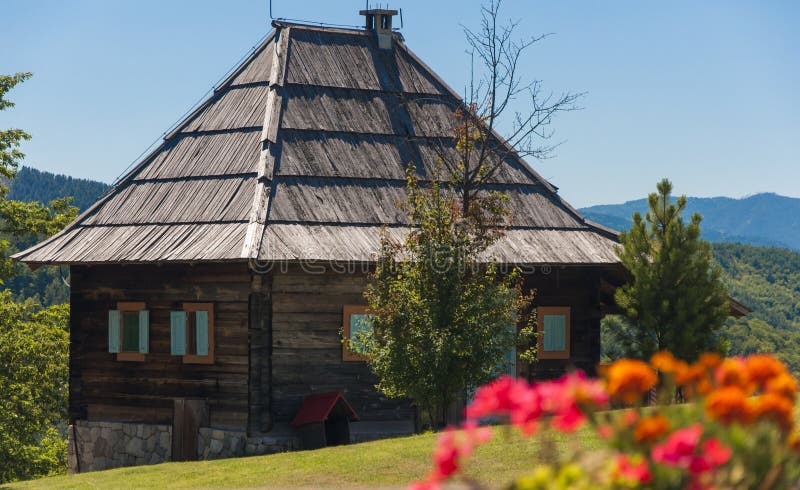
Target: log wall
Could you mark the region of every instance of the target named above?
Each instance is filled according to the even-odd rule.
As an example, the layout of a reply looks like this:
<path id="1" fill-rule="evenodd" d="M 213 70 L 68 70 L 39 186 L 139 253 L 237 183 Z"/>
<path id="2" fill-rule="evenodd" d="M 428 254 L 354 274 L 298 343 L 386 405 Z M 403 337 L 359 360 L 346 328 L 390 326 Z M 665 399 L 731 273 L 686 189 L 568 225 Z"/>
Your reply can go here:
<path id="1" fill-rule="evenodd" d="M 571 325 L 570 336 L 570 360 L 542 359 L 530 367 L 526 367 L 520 374 L 533 379 L 547 379 L 559 376 L 568 369 L 575 368 L 580 369 L 591 375 L 595 373 L 601 356 L 600 323 L 602 317 L 600 305 L 600 286 L 601 270 L 596 268 L 538 268 L 525 276 L 525 287 L 529 289 L 537 289 L 533 304 L 537 306 L 570 306 Z"/>
<path id="2" fill-rule="evenodd" d="M 343 391 L 345 396 L 363 421 L 386 421 L 413 420 L 415 413 L 406 401 L 388 400 L 374 389 L 377 380 L 364 362 L 346 362 L 342 360 L 341 328 L 344 305 L 364 305 L 365 301 L 362 295 L 366 285 L 366 277 L 363 273 L 347 274 L 333 272 L 307 273 L 293 267 L 282 272 L 277 270 L 272 276 L 272 409 L 276 423 L 290 421 L 300 407 L 304 396 L 314 392 Z"/>
<path id="3" fill-rule="evenodd" d="M 174 398 L 202 398 L 208 401 L 210 426 L 240 429 L 246 428 L 248 416 L 248 302 L 251 291 L 250 276 L 246 264 L 227 264 L 189 265 L 173 264 L 160 266 L 72 266 L 71 271 L 71 296 L 70 419 L 106 420 L 172 424 Z M 170 310 L 181 308 L 183 302 L 213 302 L 215 311 L 215 361 L 213 365 L 183 364 L 181 356 L 170 356 Z M 143 301 L 150 311 L 150 351 L 144 362 L 118 362 L 114 354 L 108 353 L 108 310 L 115 309 L 118 301 Z"/>

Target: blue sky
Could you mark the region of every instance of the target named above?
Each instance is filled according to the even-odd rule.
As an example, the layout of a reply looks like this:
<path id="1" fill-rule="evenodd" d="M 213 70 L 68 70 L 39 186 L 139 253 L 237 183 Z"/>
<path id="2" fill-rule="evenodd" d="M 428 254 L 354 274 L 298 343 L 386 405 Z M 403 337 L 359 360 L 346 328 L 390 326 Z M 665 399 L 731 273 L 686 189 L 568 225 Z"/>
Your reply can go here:
<path id="1" fill-rule="evenodd" d="M 505 1 L 504 16 L 521 20 L 520 34 L 556 33 L 531 51 L 522 67 L 525 77 L 541 79 L 548 90 L 586 92 L 581 111 L 564 114 L 555 123 L 556 141 L 565 141 L 552 160 L 529 162 L 575 206 L 620 202 L 645 196 L 662 176 L 672 178 L 678 192 L 696 196 L 741 196 L 766 191 L 800 197 L 800 1 L 687 1 L 673 2 L 613 1 Z M 17 108 L 0 113 L 0 127 L 22 127 L 35 138 L 24 145 L 26 164 L 40 169 L 111 182 L 201 96 L 269 30 L 268 0 L 169 0 L 103 1 L 5 0 L 0 25 L 0 72 L 33 71 L 35 77 L 11 93 Z M 394 0 L 389 6 L 403 8 L 406 43 L 453 87 L 462 90 L 470 73 L 460 23 L 477 27 L 480 1 Z M 274 14 L 281 17 L 359 25 L 362 0 L 273 0 Z"/>

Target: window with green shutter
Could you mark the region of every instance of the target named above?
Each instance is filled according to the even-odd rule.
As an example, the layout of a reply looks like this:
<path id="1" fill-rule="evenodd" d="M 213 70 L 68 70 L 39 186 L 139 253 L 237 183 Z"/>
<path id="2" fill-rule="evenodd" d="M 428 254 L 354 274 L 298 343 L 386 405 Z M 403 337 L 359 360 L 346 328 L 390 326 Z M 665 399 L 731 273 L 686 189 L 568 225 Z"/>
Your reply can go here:
<path id="1" fill-rule="evenodd" d="M 570 308 L 558 306 L 538 306 L 537 311 L 538 335 L 538 359 L 569 359 L 570 353 Z"/>
<path id="2" fill-rule="evenodd" d="M 145 354 L 149 353 L 149 312 L 143 302 L 118 302 L 116 310 L 109 310 L 109 352 L 115 353 L 117 361 L 145 361 Z"/>

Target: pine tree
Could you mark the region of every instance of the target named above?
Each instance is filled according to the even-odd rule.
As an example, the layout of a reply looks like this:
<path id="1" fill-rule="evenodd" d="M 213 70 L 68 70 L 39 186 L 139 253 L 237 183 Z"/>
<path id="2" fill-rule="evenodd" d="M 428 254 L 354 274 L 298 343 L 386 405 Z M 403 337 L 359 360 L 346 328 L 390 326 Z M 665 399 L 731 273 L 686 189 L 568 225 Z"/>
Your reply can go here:
<path id="1" fill-rule="evenodd" d="M 649 209 L 644 218 L 638 213 L 634 214 L 631 230 L 621 233 L 618 254 L 623 264 L 632 276 L 632 281 L 617 290 L 615 300 L 624 312 L 631 326 L 623 332 L 617 332 L 617 337 L 625 340 L 623 348 L 629 356 L 645 358 L 660 350 L 669 350 L 677 357 L 690 361 L 694 360 L 704 351 L 724 350 L 724 343 L 718 334 L 729 313 L 727 292 L 721 280 L 719 268 L 713 263 L 711 245 L 700 238 L 702 217 L 696 212 L 689 223 L 684 223 L 682 215 L 686 205 L 686 197 L 682 196 L 673 202 L 671 197 L 672 183 L 665 178 L 657 186 L 657 192 L 648 196 Z"/>

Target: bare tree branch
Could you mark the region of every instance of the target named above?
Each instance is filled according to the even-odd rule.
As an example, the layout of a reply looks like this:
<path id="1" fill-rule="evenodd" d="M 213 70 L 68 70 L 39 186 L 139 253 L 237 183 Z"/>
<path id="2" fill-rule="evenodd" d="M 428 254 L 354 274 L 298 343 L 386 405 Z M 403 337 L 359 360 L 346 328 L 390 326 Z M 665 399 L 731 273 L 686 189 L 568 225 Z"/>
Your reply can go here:
<path id="1" fill-rule="evenodd" d="M 523 81 L 520 70 L 529 48 L 550 36 L 550 33 L 518 39 L 516 33 L 520 20 L 500 21 L 501 0 L 489 0 L 481 9 L 481 23 L 477 30 L 462 26 L 468 46 L 467 52 L 472 61 L 469 87 L 462 106 L 455 111 L 455 153 L 452 146 L 435 149 L 450 177 L 456 181 L 462 194 L 464 213 L 468 212 L 470 203 L 486 184 L 496 179 L 497 173 L 506 159 L 519 157 L 550 158 L 560 143 L 549 143 L 554 135 L 551 125 L 556 114 L 579 109 L 577 103 L 584 93 L 543 93 L 541 80 Z M 509 128 L 507 137 L 503 139 L 496 132 L 498 126 Z"/>

